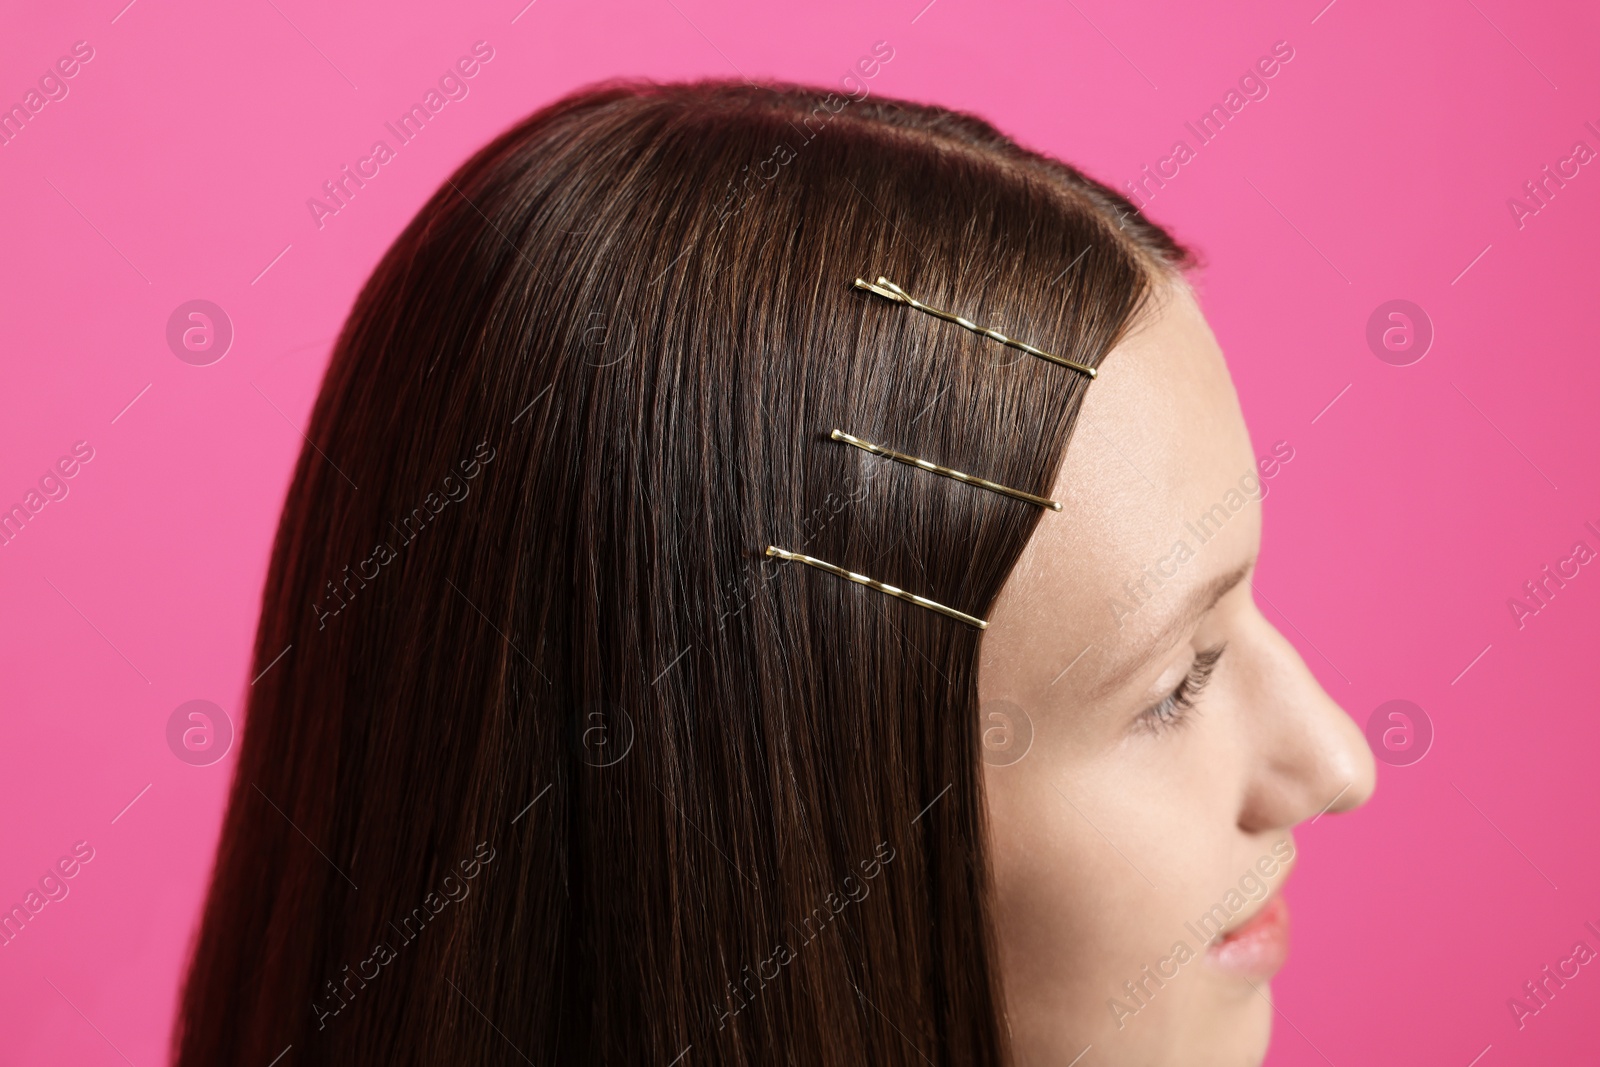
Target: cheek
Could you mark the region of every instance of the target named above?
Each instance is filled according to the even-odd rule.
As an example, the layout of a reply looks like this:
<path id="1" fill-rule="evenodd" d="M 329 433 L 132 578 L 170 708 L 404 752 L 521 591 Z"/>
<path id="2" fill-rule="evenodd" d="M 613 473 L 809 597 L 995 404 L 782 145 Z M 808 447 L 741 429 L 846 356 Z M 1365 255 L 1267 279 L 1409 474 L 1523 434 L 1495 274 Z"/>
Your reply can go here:
<path id="1" fill-rule="evenodd" d="M 995 919 L 1008 995 L 1042 1010 L 1099 1017 L 1108 991 L 1167 953 L 1181 923 L 1167 893 L 1155 888 L 1176 881 L 1168 847 L 1150 839 L 1149 826 L 1160 814 L 1115 801 L 1105 779 L 1082 773 L 1054 771 L 1034 752 L 1014 767 L 986 767 Z M 1152 807 L 1166 805 L 1161 798 L 1151 798 Z"/>
<path id="2" fill-rule="evenodd" d="M 1130 1055 L 1143 1055 L 1206 1031 L 1226 1045 L 1245 1008 L 1205 970 L 1200 940 L 1186 928 L 1238 874 L 1227 867 L 1236 850 L 1236 807 L 1228 806 L 1228 776 L 1217 768 L 1211 748 L 1221 741 L 1201 735 L 1198 723 L 1183 737 L 1115 748 L 1096 759 L 1073 761 L 1051 751 L 1047 729 L 1028 756 L 1013 766 L 986 766 L 984 780 L 989 815 L 994 919 L 1009 1018 L 1020 1047 L 1033 1051 L 1033 1062 L 1069 1062 L 1091 1038 Z M 1113 996 L 1127 998 L 1124 982 L 1142 980 L 1180 941 L 1196 954 L 1121 1028 L 1107 1002 Z"/>

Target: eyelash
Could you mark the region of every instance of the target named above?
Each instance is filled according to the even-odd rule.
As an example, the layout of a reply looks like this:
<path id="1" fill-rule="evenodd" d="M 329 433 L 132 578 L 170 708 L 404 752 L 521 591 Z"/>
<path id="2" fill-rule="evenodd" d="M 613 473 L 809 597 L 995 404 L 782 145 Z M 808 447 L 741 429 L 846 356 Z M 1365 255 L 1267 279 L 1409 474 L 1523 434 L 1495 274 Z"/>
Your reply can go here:
<path id="1" fill-rule="evenodd" d="M 1222 644 L 1198 653 L 1187 674 L 1170 694 L 1140 714 L 1138 721 L 1144 728 L 1157 733 L 1184 725 L 1190 721 L 1190 715 L 1212 677 L 1226 646 Z"/>

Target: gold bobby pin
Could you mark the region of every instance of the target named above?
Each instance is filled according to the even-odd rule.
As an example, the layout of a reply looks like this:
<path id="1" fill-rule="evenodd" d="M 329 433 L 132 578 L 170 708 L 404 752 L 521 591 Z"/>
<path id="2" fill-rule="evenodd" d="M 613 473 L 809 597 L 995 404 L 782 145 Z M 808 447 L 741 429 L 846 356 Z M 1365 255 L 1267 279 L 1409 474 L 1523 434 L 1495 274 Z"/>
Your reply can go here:
<path id="1" fill-rule="evenodd" d="M 1059 512 L 1063 507 L 1060 502 L 1041 496 L 1029 493 L 959 471 L 864 440 L 834 428 L 831 435 L 833 440 L 847 443 L 870 453 L 888 458 L 939 475 Z"/>
<path id="2" fill-rule="evenodd" d="M 1093 379 L 1098 376 L 1095 368 L 1059 357 L 1023 342 L 1015 340 L 994 329 L 982 327 L 963 317 L 923 303 L 912 297 L 897 285 L 880 275 L 875 283 L 870 283 L 858 277 L 854 283 L 855 287 L 868 290 L 886 299 L 907 305 L 936 317 L 956 324 L 1007 346 L 1013 347 L 1058 365 L 1072 369 Z"/>
<path id="3" fill-rule="evenodd" d="M 938 612 L 979 629 L 986 629 L 988 623 L 984 620 L 939 603 L 837 566 L 820 559 L 769 545 L 766 550 L 766 555 L 792 561 L 797 561 L 876 590 Z"/>

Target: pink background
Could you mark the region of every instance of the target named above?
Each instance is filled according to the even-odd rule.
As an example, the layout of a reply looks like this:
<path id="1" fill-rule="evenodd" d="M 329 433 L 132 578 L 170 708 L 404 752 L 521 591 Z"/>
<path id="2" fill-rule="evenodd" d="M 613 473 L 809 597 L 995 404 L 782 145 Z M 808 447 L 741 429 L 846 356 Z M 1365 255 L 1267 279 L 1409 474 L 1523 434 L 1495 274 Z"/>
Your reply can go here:
<path id="1" fill-rule="evenodd" d="M 96 55 L 0 154 L 4 387 L 0 392 L 0 506 L 18 502 L 74 441 L 87 440 L 96 455 L 0 554 L 0 906 L 15 903 L 79 839 L 96 856 L 0 955 L 0 1063 L 161 1064 L 183 958 L 201 899 L 233 760 L 187 766 L 167 748 L 165 722 L 181 702 L 209 698 L 238 719 L 269 540 L 331 340 L 368 270 L 433 188 L 472 150 L 530 111 L 582 84 L 612 76 L 751 76 L 833 83 L 880 39 L 895 50 L 871 90 L 969 109 L 1118 187 L 1156 160 L 1278 40 L 1296 56 L 1152 201 L 1148 211 L 1205 254 L 1204 303 L 1233 368 L 1259 451 L 1287 439 L 1297 456 L 1271 484 L 1261 603 L 1359 723 L 1393 697 L 1420 703 L 1437 730 L 1432 750 L 1415 766 L 1384 767 L 1370 807 L 1302 829 L 1302 867 L 1289 887 L 1298 925 L 1269 1060 L 1274 1065 L 1592 1063 L 1600 1016 L 1600 966 L 1588 967 L 1519 1033 L 1505 1001 L 1600 922 L 1600 800 L 1593 670 L 1600 620 L 1600 566 L 1589 566 L 1519 631 L 1506 600 L 1599 522 L 1595 274 L 1600 165 L 1590 164 L 1519 230 L 1505 202 L 1600 123 L 1600 18 L 1591 5 L 1474 0 L 1391 5 L 1365 0 L 1217 4 L 940 0 L 784 5 L 714 0 L 494 0 L 451 5 L 167 0 L 15 5 L 0 31 L 0 103 L 17 102 L 52 62 L 86 39 Z M 496 58 L 320 232 L 304 203 L 480 39 Z M 1406 368 L 1379 362 L 1364 341 L 1368 314 L 1394 297 L 1420 303 L 1436 326 L 1431 352 Z M 193 297 L 221 304 L 237 332 L 227 357 L 206 368 L 179 362 L 164 341 L 168 315 Z"/>

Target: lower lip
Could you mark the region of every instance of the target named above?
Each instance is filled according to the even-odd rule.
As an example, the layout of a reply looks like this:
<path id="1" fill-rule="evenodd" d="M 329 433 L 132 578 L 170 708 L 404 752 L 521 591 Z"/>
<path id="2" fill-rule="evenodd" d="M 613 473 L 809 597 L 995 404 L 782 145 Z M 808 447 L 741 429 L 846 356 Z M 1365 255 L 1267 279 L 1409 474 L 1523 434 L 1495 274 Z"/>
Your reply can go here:
<path id="1" fill-rule="evenodd" d="M 1289 908 L 1282 895 L 1276 895 L 1248 923 L 1230 932 L 1206 951 L 1207 959 L 1211 965 L 1223 971 L 1249 978 L 1269 979 L 1279 971 L 1286 960 L 1289 949 Z"/>

